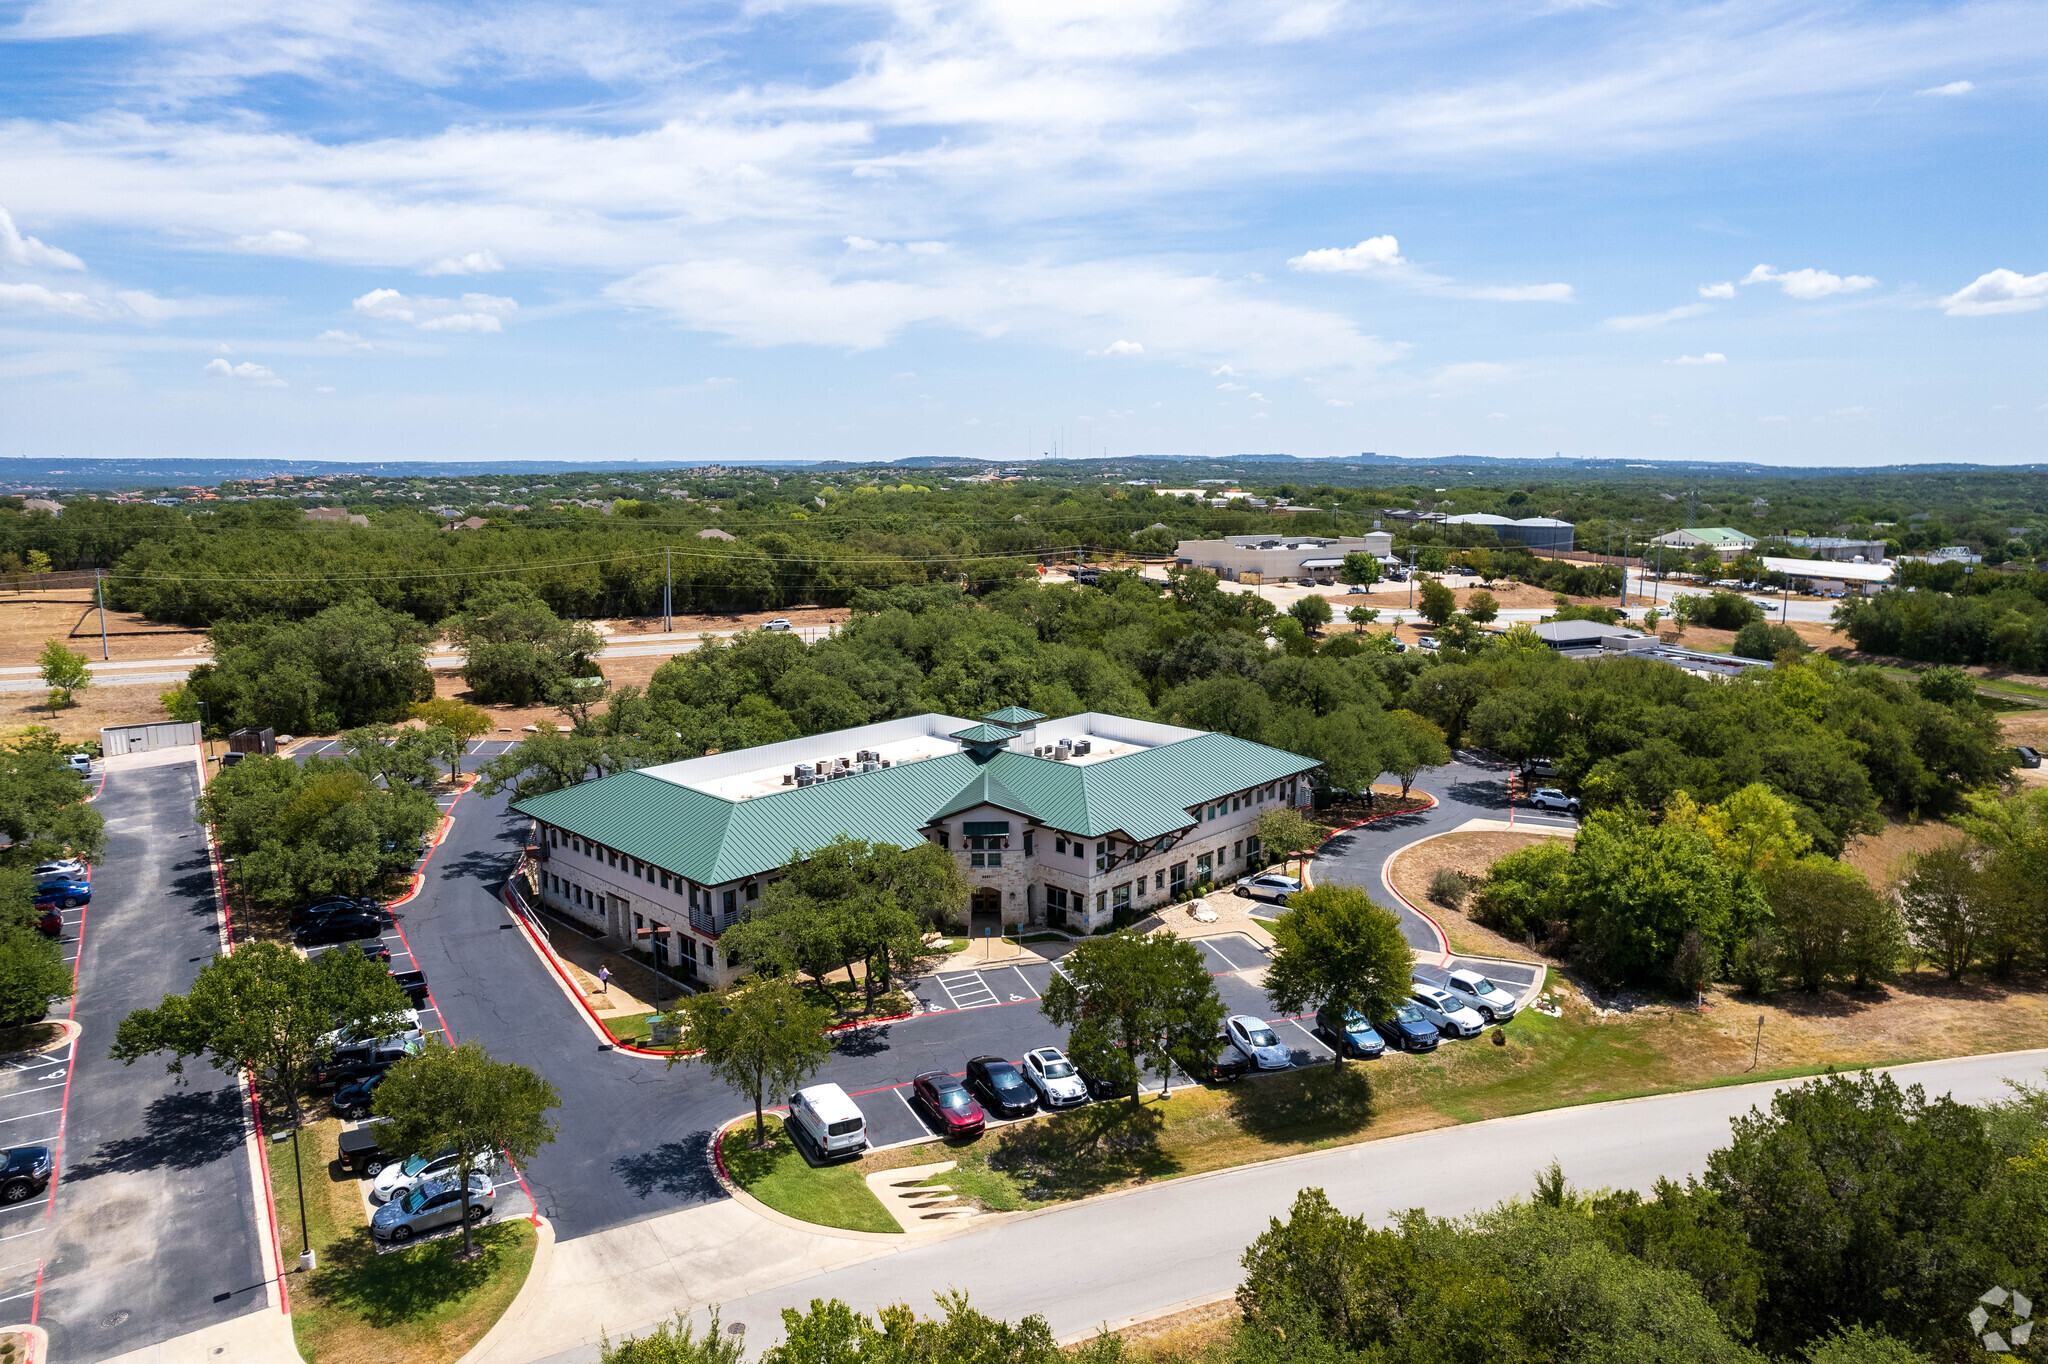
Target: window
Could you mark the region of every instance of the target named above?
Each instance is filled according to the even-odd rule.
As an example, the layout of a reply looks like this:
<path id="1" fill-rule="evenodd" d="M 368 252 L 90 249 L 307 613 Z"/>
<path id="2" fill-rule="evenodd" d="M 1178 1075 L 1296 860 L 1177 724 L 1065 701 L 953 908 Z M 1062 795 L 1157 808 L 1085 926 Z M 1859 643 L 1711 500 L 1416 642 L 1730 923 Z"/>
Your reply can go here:
<path id="1" fill-rule="evenodd" d="M 670 878 L 669 874 L 665 870 L 660 872 L 659 882 L 660 888 L 666 891 L 671 889 Z"/>
<path id="2" fill-rule="evenodd" d="M 1234 796 L 1231 801 L 1231 809 L 1233 813 L 1237 812 L 1240 808 L 1240 799 Z"/>
<path id="3" fill-rule="evenodd" d="M 1063 911 L 1068 908 L 1069 900 L 1068 892 L 1062 888 L 1054 886 L 1048 886 L 1045 890 L 1047 904 L 1049 908 L 1056 909 Z"/>
<path id="4" fill-rule="evenodd" d="M 728 890 L 723 893 L 723 912 L 729 919 L 736 911 L 736 891 Z"/>
<path id="5" fill-rule="evenodd" d="M 1154 888 L 1156 891 L 1164 888 L 1165 873 L 1163 871 L 1154 873 Z"/>
<path id="6" fill-rule="evenodd" d="M 949 833 L 942 829 L 933 832 L 932 837 L 936 844 L 943 849 L 949 848 Z"/>
<path id="7" fill-rule="evenodd" d="M 1186 882 L 1187 863 L 1182 862 L 1171 865 L 1170 872 L 1173 896 L 1178 897 L 1184 893 Z"/>
<path id="8" fill-rule="evenodd" d="M 633 925 L 637 935 L 645 926 L 645 922 L 642 915 L 637 912 L 633 914 Z"/>
<path id="9" fill-rule="evenodd" d="M 1077 859 L 1085 858 L 1085 846 L 1081 841 L 1077 840 L 1070 845 L 1074 854 Z"/>
<path id="10" fill-rule="evenodd" d="M 1112 898 L 1115 909 L 1119 912 L 1128 912 L 1131 905 L 1131 883 L 1125 883 L 1114 888 L 1112 894 Z"/>
<path id="11" fill-rule="evenodd" d="M 1197 855 L 1197 880 L 1210 879 L 1213 873 L 1213 861 L 1212 854 L 1205 852 Z"/>
<path id="12" fill-rule="evenodd" d="M 1027 830 L 1023 835 L 1023 851 L 1026 856 L 1031 856 L 1033 853 L 1033 833 Z"/>
<path id="13" fill-rule="evenodd" d="M 1232 860 L 1240 859 L 1243 855 L 1243 842 L 1239 841 L 1233 845 Z"/>
<path id="14" fill-rule="evenodd" d="M 702 956 L 703 962 L 707 965 L 715 965 L 715 955 L 712 947 L 708 944 L 702 944 Z"/>
<path id="15" fill-rule="evenodd" d="M 608 850 L 608 859 L 609 865 L 615 868 L 619 866 L 619 853 L 615 850 Z"/>
<path id="16" fill-rule="evenodd" d="M 637 859 L 631 859 L 632 873 L 635 877 L 639 877 L 643 871 L 643 864 Z"/>
<path id="17" fill-rule="evenodd" d="M 746 892 L 745 897 L 747 901 L 751 902 L 759 898 L 759 884 L 756 882 L 748 882 L 744 891 Z"/>
<path id="18" fill-rule="evenodd" d="M 1247 854 L 1254 857 L 1259 856 L 1260 846 L 1260 839 L 1255 835 L 1247 838 L 1245 842 Z"/>
<path id="19" fill-rule="evenodd" d="M 1059 854 L 1065 854 L 1067 851 L 1067 840 L 1062 836 L 1057 836 L 1055 842 L 1055 852 Z"/>
<path id="20" fill-rule="evenodd" d="M 987 861 L 987 865 L 991 867 L 1001 867 L 1003 855 L 1000 851 L 992 851 L 986 854 Z"/>
<path id="21" fill-rule="evenodd" d="M 981 867 L 985 865 L 985 854 L 981 852 L 972 852 L 970 855 L 970 867 Z"/>

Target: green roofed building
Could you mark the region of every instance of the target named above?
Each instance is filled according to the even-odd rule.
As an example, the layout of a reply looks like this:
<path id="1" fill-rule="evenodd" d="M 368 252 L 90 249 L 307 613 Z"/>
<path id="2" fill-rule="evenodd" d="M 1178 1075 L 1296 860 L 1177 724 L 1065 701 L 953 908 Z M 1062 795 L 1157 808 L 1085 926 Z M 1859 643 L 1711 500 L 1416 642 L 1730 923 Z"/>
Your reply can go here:
<path id="1" fill-rule="evenodd" d="M 922 715 L 608 776 L 522 801 L 514 807 L 538 824 L 541 897 L 549 909 L 617 940 L 649 948 L 666 969 L 702 984 L 723 985 L 739 973 L 718 949 L 719 935 L 757 901 L 767 880 L 790 859 L 842 835 L 905 847 L 928 840 L 952 851 L 972 891 L 959 916 L 984 933 L 1002 925 L 1049 925 L 1084 932 L 1159 909 L 1202 881 L 1239 873 L 1258 853 L 1255 820 L 1277 804 L 1308 805 L 1314 760 L 1230 736 L 1092 712 L 1056 720 L 1013 707 L 980 720 Z"/>
<path id="2" fill-rule="evenodd" d="M 1724 562 L 1732 560 L 1757 544 L 1756 538 L 1730 527 L 1693 527 L 1674 530 L 1653 538 L 1650 543 L 1690 552 L 1701 547 L 1712 548 Z"/>

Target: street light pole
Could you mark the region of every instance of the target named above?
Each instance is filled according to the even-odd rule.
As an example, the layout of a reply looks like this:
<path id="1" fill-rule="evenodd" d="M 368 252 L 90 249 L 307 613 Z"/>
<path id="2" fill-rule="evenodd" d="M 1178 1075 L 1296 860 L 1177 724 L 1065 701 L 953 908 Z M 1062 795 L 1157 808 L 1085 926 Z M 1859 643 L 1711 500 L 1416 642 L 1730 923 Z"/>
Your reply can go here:
<path id="1" fill-rule="evenodd" d="M 295 1176 L 299 1209 L 301 1214 L 302 1252 L 300 1258 L 301 1272 L 311 1271 L 315 1266 L 316 1259 L 314 1251 L 310 1245 L 299 1143 L 299 1128 L 302 1124 L 295 1121 L 292 1134 Z"/>

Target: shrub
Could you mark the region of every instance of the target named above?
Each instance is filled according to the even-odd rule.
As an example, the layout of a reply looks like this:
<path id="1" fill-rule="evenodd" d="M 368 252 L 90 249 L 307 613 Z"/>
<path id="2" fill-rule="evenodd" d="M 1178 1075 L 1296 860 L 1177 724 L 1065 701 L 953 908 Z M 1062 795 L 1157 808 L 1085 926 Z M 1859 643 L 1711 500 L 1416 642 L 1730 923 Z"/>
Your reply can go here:
<path id="1" fill-rule="evenodd" d="M 1433 876 L 1428 887 L 1428 898 L 1434 902 L 1454 910 L 1461 910 L 1467 898 L 1479 883 L 1479 879 L 1452 868 L 1441 868 Z"/>
<path id="2" fill-rule="evenodd" d="M 1788 626 L 1757 620 L 1740 627 L 1733 642 L 1733 651 L 1739 657 L 1763 660 L 1775 660 L 1786 648 L 1801 654 L 1810 652 L 1809 646 Z"/>
<path id="3" fill-rule="evenodd" d="M 1522 938 L 1542 931 L 1549 920 L 1559 917 L 1554 907 L 1556 891 L 1571 861 L 1571 848 L 1561 840 L 1552 839 L 1509 854 L 1496 862 L 1478 888 L 1473 915 L 1479 923 L 1511 937 Z"/>

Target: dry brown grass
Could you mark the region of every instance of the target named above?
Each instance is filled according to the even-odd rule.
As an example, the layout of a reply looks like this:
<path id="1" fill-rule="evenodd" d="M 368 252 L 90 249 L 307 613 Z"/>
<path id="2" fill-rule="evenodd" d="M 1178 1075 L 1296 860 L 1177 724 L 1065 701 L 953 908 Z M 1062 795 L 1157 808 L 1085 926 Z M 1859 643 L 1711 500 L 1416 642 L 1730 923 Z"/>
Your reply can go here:
<path id="1" fill-rule="evenodd" d="M 1960 840 L 1965 836 L 1960 830 L 1942 821 L 1891 822 L 1879 835 L 1854 835 L 1844 849 L 1842 860 L 1860 871 L 1872 886 L 1882 889 L 1894 880 L 1904 858 L 1913 854 L 1924 853 Z"/>
<path id="2" fill-rule="evenodd" d="M 0 589 L 0 666 L 31 666 L 48 639 L 62 638 L 68 646 L 96 661 L 101 657 L 100 624 L 91 589 L 16 593 Z M 113 660 L 169 658 L 207 653 L 205 632 L 152 623 L 135 614 L 112 611 L 107 616 L 107 650 Z"/>
<path id="3" fill-rule="evenodd" d="M 1234 1298 L 1176 1311 L 1119 1328 L 1114 1333 L 1124 1340 L 1127 1357 L 1141 1364 L 1166 1364 L 1199 1358 L 1211 1349 L 1225 1346 L 1241 1313 Z"/>
<path id="4" fill-rule="evenodd" d="M 1389 869 L 1389 879 L 1402 895 L 1436 919 L 1451 939 L 1453 952 L 1528 961 L 1549 961 L 1531 949 L 1478 924 L 1465 913 L 1428 899 L 1430 881 L 1438 871 L 1450 869 L 1481 880 L 1495 861 L 1513 851 L 1554 839 L 1555 835 L 1514 832 L 1450 833 L 1412 845 L 1395 857 Z"/>
<path id="5" fill-rule="evenodd" d="M 30 726 L 54 728 L 68 741 L 99 740 L 101 727 L 164 721 L 170 717 L 158 698 L 171 684 L 98 686 L 74 692 L 74 705 L 52 713 L 46 704 L 47 691 L 0 693 L 0 733 Z"/>

